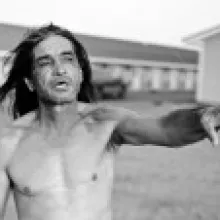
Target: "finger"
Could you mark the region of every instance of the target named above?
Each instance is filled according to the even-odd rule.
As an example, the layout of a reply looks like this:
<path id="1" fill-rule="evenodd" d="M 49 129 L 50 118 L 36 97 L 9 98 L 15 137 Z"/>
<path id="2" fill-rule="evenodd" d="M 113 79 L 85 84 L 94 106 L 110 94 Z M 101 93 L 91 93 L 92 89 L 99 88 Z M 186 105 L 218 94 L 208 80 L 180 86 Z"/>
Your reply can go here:
<path id="1" fill-rule="evenodd" d="M 215 128 L 215 125 L 213 121 L 208 121 L 210 122 L 206 123 L 204 127 L 205 127 L 207 133 L 209 138 L 211 141 L 213 145 L 213 146 L 217 146 L 219 143 L 219 139 L 218 134 Z"/>
<path id="2" fill-rule="evenodd" d="M 202 123 L 205 130 L 208 136 L 208 137 L 212 143 L 213 145 L 214 146 L 215 146 L 219 144 L 219 139 L 218 134 L 215 128 L 215 117 L 214 117 L 211 115 L 210 115 L 207 114 L 202 117 Z"/>
<path id="3" fill-rule="evenodd" d="M 212 142 L 213 146 L 217 146 L 219 143 L 218 133 L 216 131 L 214 125 L 210 126 L 210 133 L 209 131 L 210 138 Z"/>

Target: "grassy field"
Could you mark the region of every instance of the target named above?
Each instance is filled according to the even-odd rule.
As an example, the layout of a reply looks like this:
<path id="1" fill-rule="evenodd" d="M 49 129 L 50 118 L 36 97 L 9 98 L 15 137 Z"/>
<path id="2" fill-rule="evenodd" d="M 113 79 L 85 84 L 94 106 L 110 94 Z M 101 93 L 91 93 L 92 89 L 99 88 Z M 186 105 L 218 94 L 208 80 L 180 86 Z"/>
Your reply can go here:
<path id="1" fill-rule="evenodd" d="M 116 158 L 116 162 L 115 166 L 116 172 L 113 196 L 113 211 L 114 220 L 204 220 L 220 220 L 220 148 L 213 148 L 207 140 L 181 149 L 170 149 L 157 146 L 123 146 L 120 150 Z M 176 106 L 164 106 L 156 107 L 149 104 L 136 102 L 134 103 L 122 103 L 118 102 L 113 104 L 135 110 L 141 113 L 154 116 L 165 113 Z M 10 203 L 6 220 L 12 220 L 12 206 Z"/>
<path id="2" fill-rule="evenodd" d="M 123 146 L 120 151 L 116 159 L 116 173 L 113 198 L 114 220 L 172 220 L 220 220 L 220 148 L 212 148 L 208 141 L 201 142 L 181 149 L 170 149 L 157 146 L 132 147 L 128 146 Z M 159 107 L 136 102 L 138 103 L 117 103 L 117 105 L 127 107 L 138 111 L 142 114 L 152 115 L 153 116 L 162 114 L 176 107 L 167 105 Z"/>

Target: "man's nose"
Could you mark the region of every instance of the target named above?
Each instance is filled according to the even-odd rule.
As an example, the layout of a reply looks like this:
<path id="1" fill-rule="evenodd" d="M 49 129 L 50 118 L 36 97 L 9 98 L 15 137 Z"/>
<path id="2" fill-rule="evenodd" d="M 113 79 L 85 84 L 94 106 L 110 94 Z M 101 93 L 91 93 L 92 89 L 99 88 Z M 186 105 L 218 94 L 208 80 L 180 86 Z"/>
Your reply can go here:
<path id="1" fill-rule="evenodd" d="M 55 64 L 55 74 L 58 75 L 62 75 L 66 74 L 66 71 L 64 65 L 59 61 L 58 60 Z"/>

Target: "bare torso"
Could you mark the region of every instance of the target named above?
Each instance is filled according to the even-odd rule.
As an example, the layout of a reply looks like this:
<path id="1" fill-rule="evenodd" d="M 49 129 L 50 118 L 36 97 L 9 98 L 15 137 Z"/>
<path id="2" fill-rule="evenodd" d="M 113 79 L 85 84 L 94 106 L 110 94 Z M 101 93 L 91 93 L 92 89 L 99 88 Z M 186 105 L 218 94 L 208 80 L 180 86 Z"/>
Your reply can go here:
<path id="1" fill-rule="evenodd" d="M 33 126 L 34 123 L 30 123 L 30 126 L 19 127 L 13 132 L 15 133 L 9 141 L 6 136 L 3 142 L 5 146 L 10 145 L 11 153 L 10 159 L 7 165 L 7 172 L 11 182 L 11 186 L 14 194 L 19 220 L 30 220 L 34 219 L 43 220 L 73 220 L 107 220 L 111 219 L 111 193 L 113 177 L 113 168 L 114 150 L 108 147 L 109 140 L 115 126 L 115 122 L 111 121 L 99 122 L 94 121 L 89 115 L 80 120 L 64 135 L 44 134 L 38 126 Z"/>

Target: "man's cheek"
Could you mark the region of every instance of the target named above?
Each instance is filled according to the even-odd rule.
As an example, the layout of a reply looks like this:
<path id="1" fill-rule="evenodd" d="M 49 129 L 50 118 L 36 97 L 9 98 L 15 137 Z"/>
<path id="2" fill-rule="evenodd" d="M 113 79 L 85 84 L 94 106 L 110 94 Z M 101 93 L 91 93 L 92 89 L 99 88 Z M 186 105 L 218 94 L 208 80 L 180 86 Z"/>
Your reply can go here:
<path id="1" fill-rule="evenodd" d="M 73 82 L 72 85 L 74 89 L 75 90 L 79 90 L 81 86 L 82 82 L 82 80 L 80 76 L 75 76 L 77 77 L 73 78 Z"/>
<path id="2" fill-rule="evenodd" d="M 39 95 L 44 95 L 44 93 L 48 93 L 49 90 L 51 90 L 51 85 L 49 83 L 48 84 L 46 80 L 42 79 L 42 81 L 41 79 L 37 85 L 37 88 L 36 88 L 38 92 L 39 93 L 41 94 Z"/>

